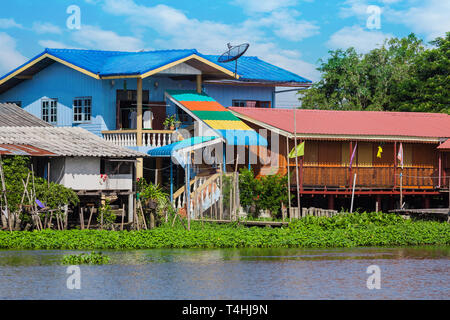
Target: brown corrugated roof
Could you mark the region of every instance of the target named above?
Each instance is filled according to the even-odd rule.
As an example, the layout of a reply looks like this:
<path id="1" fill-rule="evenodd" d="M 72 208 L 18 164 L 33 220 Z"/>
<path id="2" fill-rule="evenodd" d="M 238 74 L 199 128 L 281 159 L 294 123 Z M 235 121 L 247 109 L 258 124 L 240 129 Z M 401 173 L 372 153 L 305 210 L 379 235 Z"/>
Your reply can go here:
<path id="1" fill-rule="evenodd" d="M 9 144 L 0 144 L 0 155 L 12 155 L 33 156 L 54 156 L 56 155 L 52 153 L 46 150 L 45 150 L 28 145 L 24 144 L 25 145 Z"/>

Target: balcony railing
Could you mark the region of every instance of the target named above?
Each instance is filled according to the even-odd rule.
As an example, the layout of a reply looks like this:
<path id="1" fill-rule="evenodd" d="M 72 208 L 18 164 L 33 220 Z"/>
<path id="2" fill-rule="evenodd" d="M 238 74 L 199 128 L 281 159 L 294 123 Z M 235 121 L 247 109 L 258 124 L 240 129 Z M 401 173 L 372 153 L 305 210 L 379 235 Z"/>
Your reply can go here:
<path id="1" fill-rule="evenodd" d="M 348 167 L 315 167 L 309 166 L 303 168 L 302 176 L 303 178 L 303 187 L 322 188 L 351 188 L 353 175 L 357 173 L 356 186 L 366 188 L 392 188 L 400 186 L 400 173 L 403 172 L 403 178 L 402 185 L 406 188 L 435 188 L 439 186 L 438 171 L 434 168 L 405 167 L 402 171 L 399 167 L 395 172 L 394 167 L 354 167 L 350 173 Z M 294 167 L 295 165 L 290 167 L 294 175 L 291 175 L 291 182 L 294 186 L 296 182 Z M 443 178 L 441 178 L 441 187 L 445 186 L 449 183 Z"/>
<path id="2" fill-rule="evenodd" d="M 137 130 L 115 130 L 111 131 L 102 131 L 103 138 L 107 141 L 112 143 L 118 146 L 127 147 L 133 147 L 137 146 Z M 173 139 L 172 134 L 175 131 L 169 130 L 142 130 L 142 146 L 149 147 L 159 147 L 167 145 L 172 143 Z"/>

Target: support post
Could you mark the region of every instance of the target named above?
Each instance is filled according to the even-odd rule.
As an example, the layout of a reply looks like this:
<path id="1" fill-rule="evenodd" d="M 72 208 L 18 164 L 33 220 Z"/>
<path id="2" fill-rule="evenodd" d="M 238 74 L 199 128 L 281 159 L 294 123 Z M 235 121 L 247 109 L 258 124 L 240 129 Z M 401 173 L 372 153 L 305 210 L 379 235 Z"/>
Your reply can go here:
<path id="1" fill-rule="evenodd" d="M 132 193 L 128 195 L 128 222 L 133 222 L 134 212 L 134 197 Z"/>
<path id="2" fill-rule="evenodd" d="M 186 190 L 185 188 L 186 196 L 186 207 L 187 217 L 188 229 L 190 232 L 190 209 L 191 205 L 190 204 L 191 200 L 190 195 L 190 163 L 189 165 L 190 159 L 190 154 L 186 166 Z"/>
<path id="3" fill-rule="evenodd" d="M 170 166 L 170 201 L 172 205 L 173 202 L 173 192 L 174 188 L 173 179 L 173 163 L 171 163 Z"/>
<path id="4" fill-rule="evenodd" d="M 334 195 L 328 195 L 328 209 L 330 210 L 334 210 Z"/>
<path id="5" fill-rule="evenodd" d="M 290 179 L 290 167 L 289 148 L 289 139 L 286 135 L 286 149 L 287 167 L 288 185 L 288 207 L 289 217 L 291 221 L 291 198 Z"/>
<path id="6" fill-rule="evenodd" d="M 198 75 L 196 75 L 196 85 L 197 93 L 201 94 L 202 92 L 202 75 L 200 74 Z"/>
<path id="7" fill-rule="evenodd" d="M 394 177 L 393 187 L 395 190 L 396 186 L 396 181 L 397 165 L 397 142 L 394 142 L 394 173 L 393 177 Z"/>
<path id="8" fill-rule="evenodd" d="M 138 147 L 143 145 L 143 141 L 142 137 L 143 133 L 142 128 L 143 123 L 142 121 L 143 117 L 142 94 L 142 78 L 137 78 L 137 104 L 136 137 L 136 144 Z M 139 158 L 137 159 L 136 168 L 136 174 L 137 178 L 142 178 L 143 176 L 143 158 Z"/>

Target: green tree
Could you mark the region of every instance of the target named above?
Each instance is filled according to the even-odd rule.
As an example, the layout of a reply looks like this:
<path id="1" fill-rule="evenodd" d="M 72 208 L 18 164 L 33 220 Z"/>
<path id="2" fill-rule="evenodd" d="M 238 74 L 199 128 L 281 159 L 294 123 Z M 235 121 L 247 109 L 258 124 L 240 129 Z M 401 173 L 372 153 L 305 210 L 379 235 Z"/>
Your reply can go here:
<path id="1" fill-rule="evenodd" d="M 353 48 L 330 51 L 330 56 L 326 61 L 320 60 L 320 66 L 318 70 L 322 72 L 322 79 L 312 86 L 310 90 L 299 92 L 303 108 L 316 109 L 347 110 L 413 111 L 432 112 L 449 112 L 449 32 L 445 38 L 438 38 L 431 43 L 434 47 L 426 48 L 422 41 L 413 34 L 401 39 L 395 38 L 386 40 L 381 47 L 372 50 L 366 54 L 360 54 Z"/>
<path id="2" fill-rule="evenodd" d="M 450 32 L 447 32 L 445 37 L 440 37 L 429 43 L 433 46 L 417 57 L 415 61 L 412 76 L 408 80 L 404 82 L 400 98 L 402 109 L 424 112 L 441 112 L 450 114 Z"/>

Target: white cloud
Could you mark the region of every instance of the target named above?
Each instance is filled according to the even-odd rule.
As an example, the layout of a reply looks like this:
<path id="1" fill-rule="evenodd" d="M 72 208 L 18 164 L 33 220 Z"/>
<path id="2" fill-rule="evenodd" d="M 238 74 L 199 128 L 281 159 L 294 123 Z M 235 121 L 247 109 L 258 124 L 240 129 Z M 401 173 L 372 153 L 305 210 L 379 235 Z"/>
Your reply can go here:
<path id="1" fill-rule="evenodd" d="M 37 42 L 39 43 L 38 44 L 45 48 L 61 49 L 68 48 L 74 49 L 73 46 L 70 46 L 64 43 L 52 40 L 41 40 Z"/>
<path id="2" fill-rule="evenodd" d="M 16 41 L 10 36 L 6 33 L 0 31 L 0 48 L 2 48 L 0 51 L 0 75 L 3 75 L 24 63 L 28 59 L 22 55 L 16 48 Z"/>
<path id="3" fill-rule="evenodd" d="M 355 16 L 361 18 L 366 18 L 368 17 L 367 12 L 367 7 L 370 5 L 364 0 L 347 0 L 344 2 L 344 6 L 340 8 L 339 15 L 342 18 L 347 18 Z"/>
<path id="4" fill-rule="evenodd" d="M 47 33 L 54 34 L 61 34 L 62 32 L 61 28 L 60 27 L 47 22 L 44 23 L 40 22 L 34 22 L 32 27 L 33 31 L 34 31 L 39 34 L 49 34 Z"/>
<path id="5" fill-rule="evenodd" d="M 246 23 L 246 25 L 256 28 L 270 30 L 278 37 L 292 41 L 299 41 L 312 36 L 318 34 L 320 28 L 314 23 L 304 20 L 300 20 L 297 18 L 301 14 L 297 11 L 292 9 L 288 10 L 281 10 L 275 11 L 264 17 L 255 20 L 249 19 Z"/>
<path id="6" fill-rule="evenodd" d="M 18 28 L 22 28 L 24 27 L 20 24 L 16 23 L 14 19 L 10 18 L 0 18 L 0 29 Z"/>
<path id="7" fill-rule="evenodd" d="M 434 0 L 429 0 L 422 2 L 420 6 L 414 7 L 404 10 L 386 10 L 386 17 L 392 22 L 402 23 L 410 28 L 415 32 L 426 36 L 427 40 L 431 40 L 439 36 L 444 36 L 446 32 L 450 31 L 450 1 Z"/>
<path id="8" fill-rule="evenodd" d="M 134 51 L 138 51 L 144 49 L 144 45 L 141 39 L 129 36 L 121 36 L 116 33 L 112 31 L 104 30 L 96 26 L 82 25 L 81 29 L 73 32 L 72 39 L 83 46 L 88 48 L 102 50 Z"/>
<path id="9" fill-rule="evenodd" d="M 333 34 L 327 42 L 327 46 L 333 49 L 337 49 L 339 48 L 346 49 L 350 47 L 354 47 L 357 51 L 361 53 L 365 53 L 376 47 L 382 45 L 385 39 L 393 37 L 393 35 L 383 33 L 379 31 L 367 31 L 362 28 L 358 26 L 354 26 L 350 27 L 345 27 Z"/>
<path id="10" fill-rule="evenodd" d="M 299 2 L 296 0 L 263 0 L 265 1 L 257 0 L 234 0 L 233 3 L 234 4 L 241 6 L 248 12 L 271 12 L 275 10 L 292 6 L 294 6 Z"/>
<path id="11" fill-rule="evenodd" d="M 272 33 L 277 37 L 295 41 L 299 41 L 318 32 L 318 28 L 315 24 L 302 20 L 295 19 L 300 13 L 294 10 L 289 13 L 285 10 L 280 10 L 266 14 L 260 19 L 249 18 L 238 25 L 233 25 L 207 20 L 189 19 L 185 13 L 177 9 L 164 5 L 158 5 L 151 7 L 138 5 L 132 0 L 105 0 L 103 8 L 106 12 L 120 16 L 125 16 L 128 24 L 153 29 L 155 33 L 153 41 L 160 48 L 195 48 L 204 53 L 213 54 L 220 54 L 225 50 L 227 43 L 237 44 L 249 41 L 251 45 L 247 55 L 255 55 L 269 62 L 311 79 L 317 79 L 319 73 L 315 70 L 315 66 L 301 60 L 299 52 L 295 50 L 285 50 L 278 48 L 274 41 Z M 282 1 L 283 5 L 294 2 L 290 1 Z"/>
<path id="12" fill-rule="evenodd" d="M 320 78 L 320 72 L 316 70 L 316 66 L 302 60 L 300 52 L 293 50 L 280 50 L 275 43 L 265 43 L 261 44 L 256 44 L 249 48 L 249 55 L 255 54 L 261 59 L 282 68 L 297 74 L 310 80 L 314 81 L 318 81 Z"/>

